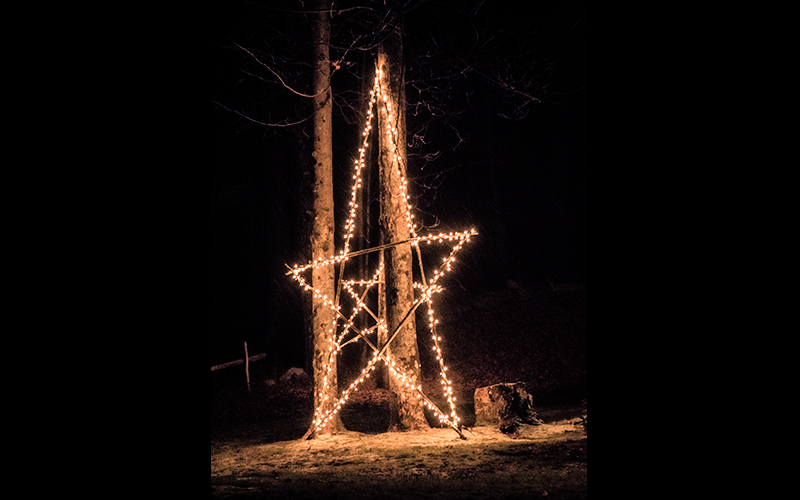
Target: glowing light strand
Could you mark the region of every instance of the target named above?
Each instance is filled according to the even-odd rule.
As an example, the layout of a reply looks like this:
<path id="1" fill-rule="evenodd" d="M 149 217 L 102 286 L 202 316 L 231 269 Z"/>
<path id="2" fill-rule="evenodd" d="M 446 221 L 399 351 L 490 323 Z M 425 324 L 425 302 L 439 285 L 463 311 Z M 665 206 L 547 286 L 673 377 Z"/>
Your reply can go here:
<path id="1" fill-rule="evenodd" d="M 315 416 L 314 420 L 315 432 L 326 426 L 333 417 L 342 407 L 353 390 L 358 390 L 358 385 L 364 381 L 375 367 L 379 359 L 383 360 L 399 384 L 417 392 L 418 398 L 424 399 L 423 404 L 436 414 L 440 422 L 449 426 L 455 430 L 463 437 L 459 426 L 460 418 L 456 415 L 455 404 L 455 398 L 452 392 L 452 383 L 446 376 L 447 367 L 444 362 L 438 336 L 435 332 L 435 325 L 439 321 L 434 319 L 431 323 L 435 349 L 437 354 L 445 397 L 449 404 L 451 411 L 449 416 L 439 409 L 423 392 L 421 385 L 416 386 L 411 383 L 412 378 L 403 372 L 397 369 L 393 361 L 379 351 L 367 338 L 364 332 L 356 332 L 376 352 L 366 367 L 362 371 L 361 376 L 342 392 L 342 396 L 334 403 L 332 408 L 323 412 L 322 407 L 328 399 L 327 396 L 322 400 L 322 404 L 315 409 Z M 464 237 L 453 249 L 449 257 L 445 258 L 430 283 L 427 287 L 415 283 L 418 288 L 422 288 L 422 295 L 415 301 L 415 306 L 424 300 L 430 307 L 432 294 L 443 290 L 435 284 L 450 268 L 456 254 L 469 237 Z M 338 340 L 336 340 L 336 351 L 329 347 L 328 359 L 323 368 L 325 374 L 323 382 L 325 389 L 329 387 L 327 381 L 332 368 L 332 357 L 339 348 Z M 328 297 L 315 291 L 315 296 L 322 298 L 323 302 L 328 305 L 341 317 L 341 314 L 334 304 Z M 311 289 L 299 275 L 293 273 L 296 279 L 305 285 L 306 289 Z M 383 268 L 381 267 L 371 282 L 375 283 Z M 352 321 L 347 321 L 346 329 L 352 328 Z M 364 303 L 359 301 L 356 310 Z M 328 338 L 330 343 L 334 342 L 334 338 Z M 428 318 L 433 317 L 432 309 Z"/>
<path id="2" fill-rule="evenodd" d="M 314 422 L 316 431 L 326 426 L 330 420 L 341 408 L 347 400 L 351 392 L 358 389 L 358 385 L 364 381 L 375 367 L 378 360 L 382 360 L 389 368 L 390 372 L 401 385 L 417 392 L 417 397 L 422 398 L 425 406 L 433 411 L 441 422 L 451 427 L 463 437 L 458 424 L 460 420 L 455 413 L 455 409 L 453 405 L 454 398 L 447 398 L 451 406 L 451 417 L 446 416 L 423 392 L 421 385 L 416 386 L 411 383 L 412 378 L 397 368 L 393 362 L 368 340 L 366 332 L 356 332 L 376 352 L 366 367 L 362 371 L 361 376 L 350 385 L 333 405 L 332 409 L 323 412 L 323 407 L 328 398 L 323 398 L 321 405 L 316 408 Z M 423 301 L 430 302 L 431 294 L 443 290 L 432 283 L 415 302 L 415 306 Z M 329 387 L 327 382 L 332 366 L 332 357 L 336 352 L 329 347 L 329 356 L 323 368 L 324 373 L 323 382 L 325 389 Z M 442 369 L 443 383 L 450 385 L 445 375 L 446 367 L 441 356 L 441 351 L 439 348 L 439 358 Z M 322 298 L 324 303 L 328 305 L 333 309 L 334 304 L 324 295 L 315 292 L 315 296 Z M 294 275 L 307 289 L 311 289 L 299 275 Z M 437 271 L 436 276 L 440 277 L 444 274 Z M 333 310 L 341 317 L 341 313 L 337 310 Z M 448 260 L 440 268 L 445 268 Z M 332 343 L 333 338 L 327 340 Z"/>
<path id="3" fill-rule="evenodd" d="M 362 338 L 375 353 L 356 379 L 345 389 L 337 400 L 328 404 L 327 394 L 315 409 L 314 420 L 315 432 L 325 427 L 346 402 L 349 397 L 370 374 L 379 361 L 383 361 L 398 383 L 414 391 L 425 406 L 433 411 L 441 422 L 452 427 L 463 439 L 455 406 L 456 399 L 453 395 L 452 383 L 446 375 L 447 369 L 443 357 L 433 309 L 432 295 L 443 290 L 436 282 L 449 271 L 457 253 L 476 231 L 453 232 L 422 236 L 417 235 L 407 187 L 407 181 L 400 167 L 402 159 L 397 148 L 398 140 L 397 129 L 392 126 L 393 120 L 390 103 L 384 86 L 380 82 L 382 74 L 377 70 L 373 88 L 370 93 L 366 124 L 362 133 L 364 140 L 355 164 L 349 214 L 344 226 L 344 248 L 338 256 L 334 255 L 327 259 L 321 257 L 303 266 L 296 265 L 287 272 L 306 290 L 311 292 L 335 313 L 335 318 L 329 331 L 327 356 L 323 364 L 323 387 L 329 388 L 328 380 L 332 377 L 333 362 L 343 346 Z M 400 370 L 384 351 L 405 321 L 400 324 L 385 345 L 380 349 L 369 340 L 366 335 L 383 324 L 364 302 L 369 290 L 382 279 L 383 269 L 382 264 L 369 281 L 343 280 L 340 273 L 341 284 L 356 303 L 348 319 L 341 312 L 337 297 L 331 299 L 308 284 L 300 273 L 312 268 L 318 268 L 339 263 L 343 266 L 350 256 L 360 255 L 392 246 L 408 243 L 417 248 L 418 261 L 422 271 L 422 263 L 418 248 L 420 243 L 456 241 L 456 244 L 428 282 L 422 272 L 423 284 L 413 283 L 421 292 L 409 311 L 406 320 L 422 302 L 427 304 L 430 331 L 439 366 L 444 397 L 448 401 L 451 411 L 449 416 L 424 394 L 421 385 L 414 385 L 410 376 Z M 356 215 L 358 210 L 357 197 L 362 182 L 361 170 L 366 167 L 365 157 L 374 115 L 373 107 L 381 98 L 387 118 L 387 130 L 394 145 L 392 164 L 397 166 L 396 172 L 400 177 L 401 198 L 410 236 L 408 240 L 350 253 L 350 241 L 354 235 Z M 376 324 L 363 330 L 354 329 L 355 318 L 364 309 L 376 320 Z M 351 340 L 342 344 L 345 337 L 352 329 L 356 335 Z M 353 290 L 356 285 L 366 287 L 360 296 Z M 343 319 L 341 334 L 336 335 L 338 320 Z"/>

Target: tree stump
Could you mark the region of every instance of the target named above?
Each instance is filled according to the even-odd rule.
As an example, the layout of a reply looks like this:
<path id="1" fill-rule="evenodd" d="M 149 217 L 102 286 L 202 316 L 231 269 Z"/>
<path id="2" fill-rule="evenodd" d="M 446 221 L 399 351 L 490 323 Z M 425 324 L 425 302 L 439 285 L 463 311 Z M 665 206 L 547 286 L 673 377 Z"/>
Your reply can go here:
<path id="1" fill-rule="evenodd" d="M 525 383 L 519 382 L 517 383 L 504 383 L 475 389 L 474 397 L 476 420 L 475 425 L 498 425 L 502 433 L 516 436 L 523 425 L 539 425 L 543 423 L 533 409 L 532 398 L 526 389 Z"/>

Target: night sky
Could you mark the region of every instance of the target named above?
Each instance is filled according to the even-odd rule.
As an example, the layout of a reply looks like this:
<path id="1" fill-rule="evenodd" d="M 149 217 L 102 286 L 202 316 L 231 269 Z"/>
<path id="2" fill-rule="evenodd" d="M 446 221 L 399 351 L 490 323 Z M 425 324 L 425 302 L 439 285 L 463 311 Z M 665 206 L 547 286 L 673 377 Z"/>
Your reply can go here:
<path id="1" fill-rule="evenodd" d="M 586 2 L 552 0 L 521 8 L 505 2 L 408 2 L 416 7 L 404 17 L 409 143 L 415 133 L 426 132 L 409 150 L 409 187 L 418 220 L 432 231 L 476 229 L 480 233 L 461 253 L 450 285 L 471 296 L 504 288 L 510 279 L 523 287 L 547 286 L 546 276 L 563 281 L 586 283 L 587 156 L 586 151 Z M 235 0 L 214 3 L 208 64 L 211 182 L 210 263 L 207 269 L 211 286 L 211 365 L 241 358 L 243 340 L 248 342 L 250 353 L 267 352 L 276 371 L 304 364 L 300 287 L 285 274 L 284 264 L 302 264 L 302 246 L 297 229 L 300 212 L 297 137 L 299 128 L 261 126 L 237 114 L 270 123 L 303 119 L 301 98 L 276 84 L 274 77 L 237 46 L 262 50 L 301 89 L 303 80 L 303 14 L 285 11 L 302 10 L 302 1 L 240 2 Z M 362 124 L 355 115 L 364 78 L 371 79 L 374 51 L 350 51 L 333 77 L 334 107 L 334 175 L 338 198 L 349 195 L 352 160 L 357 153 Z M 520 98 L 498 87 L 491 77 L 499 74 L 517 77 L 540 74 L 529 90 L 542 101 L 519 110 Z M 334 42 L 339 44 L 358 31 L 341 16 L 333 19 Z M 432 72 L 458 67 L 454 55 L 474 71 L 451 73 L 448 79 L 431 80 Z M 345 216 L 344 203 L 337 203 L 336 230 L 340 231 Z M 371 5 L 372 2 L 335 2 L 337 8 Z M 412 107 L 431 98 L 440 109 Z M 465 5 L 460 12 L 448 4 Z"/>

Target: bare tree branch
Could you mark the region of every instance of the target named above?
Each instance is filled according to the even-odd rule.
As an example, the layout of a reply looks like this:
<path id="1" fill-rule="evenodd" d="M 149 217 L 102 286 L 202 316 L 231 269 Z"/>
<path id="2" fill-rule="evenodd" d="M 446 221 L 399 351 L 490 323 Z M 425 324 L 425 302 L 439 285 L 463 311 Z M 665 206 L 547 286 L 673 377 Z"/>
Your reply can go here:
<path id="1" fill-rule="evenodd" d="M 310 98 L 315 98 L 324 92 L 327 92 L 330 87 L 320 91 L 316 94 L 311 95 L 302 93 L 294 89 L 287 84 L 285 82 L 281 76 L 269 66 L 263 62 L 257 57 L 249 50 L 236 43 L 234 43 L 238 48 L 246 52 L 259 64 L 264 67 L 268 70 L 279 79 L 281 83 L 285 88 L 298 95 L 303 97 Z"/>
<path id="2" fill-rule="evenodd" d="M 231 109 L 227 107 L 216 101 L 211 101 L 220 107 L 225 110 L 236 114 L 245 119 L 253 123 L 264 126 L 273 127 L 288 127 L 300 124 L 310 119 L 314 116 L 314 113 L 300 120 L 293 122 L 286 122 L 286 120 L 276 123 L 268 123 L 262 122 L 251 117 L 237 110 Z"/>

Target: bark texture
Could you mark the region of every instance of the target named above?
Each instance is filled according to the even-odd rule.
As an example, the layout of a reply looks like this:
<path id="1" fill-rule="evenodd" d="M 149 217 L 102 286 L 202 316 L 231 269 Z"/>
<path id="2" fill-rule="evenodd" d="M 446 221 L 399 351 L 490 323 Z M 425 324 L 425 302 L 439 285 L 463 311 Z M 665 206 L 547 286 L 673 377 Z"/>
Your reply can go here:
<path id="1" fill-rule="evenodd" d="M 380 186 L 380 224 L 382 244 L 405 240 L 411 236 L 408 225 L 406 191 L 403 184 L 406 177 L 406 144 L 404 75 L 402 41 L 402 26 L 398 24 L 393 31 L 379 47 L 377 61 L 387 101 L 378 100 L 378 122 Z M 390 345 L 387 352 L 398 368 L 410 377 L 410 383 L 415 386 L 421 385 L 421 373 L 414 314 L 406 316 L 414 301 L 411 244 L 394 246 L 384 251 L 385 275 L 385 314 L 387 329 L 379 331 L 379 340 L 382 346 L 405 318 L 405 323 Z M 423 411 L 422 403 L 416 392 L 397 380 L 395 376 L 389 376 L 389 388 L 396 396 L 392 427 L 396 430 L 420 429 L 429 427 Z"/>
<path id="2" fill-rule="evenodd" d="M 313 22 L 314 94 L 313 156 L 314 166 L 313 202 L 313 219 L 311 241 L 313 261 L 321 257 L 326 259 L 335 254 L 334 241 L 334 215 L 332 149 L 332 101 L 331 97 L 329 45 L 330 35 L 330 0 L 318 0 L 315 17 Z M 336 328 L 336 315 L 324 301 L 335 299 L 335 270 L 333 264 L 312 270 L 312 285 L 322 296 L 315 296 L 312 301 L 313 358 L 314 402 L 315 408 L 322 408 L 323 412 L 330 410 L 337 397 L 338 391 L 336 359 L 331 354 L 336 349 L 332 342 Z M 337 412 L 324 427 L 316 434 L 336 433 L 344 428 Z"/>
<path id="3" fill-rule="evenodd" d="M 505 383 L 485 387 L 477 388 L 474 394 L 474 399 L 476 419 L 476 426 L 486 425 L 499 426 L 500 431 L 506 434 L 515 435 L 524 425 L 540 425 L 542 422 L 534 411 L 532 399 L 524 383 Z"/>

